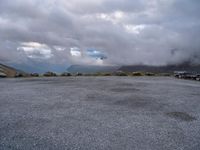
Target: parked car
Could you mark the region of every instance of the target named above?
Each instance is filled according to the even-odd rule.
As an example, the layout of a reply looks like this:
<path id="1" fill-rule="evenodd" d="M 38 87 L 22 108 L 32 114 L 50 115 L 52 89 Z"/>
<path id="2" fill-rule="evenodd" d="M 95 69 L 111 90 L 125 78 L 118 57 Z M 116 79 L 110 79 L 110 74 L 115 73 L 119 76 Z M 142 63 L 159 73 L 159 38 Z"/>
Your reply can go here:
<path id="1" fill-rule="evenodd" d="M 0 78 L 4 78 L 8 76 L 4 73 L 2 72 L 1 72 L 0 73 Z"/>
<path id="2" fill-rule="evenodd" d="M 191 74 L 185 71 L 175 71 L 174 74 L 175 77 L 178 78 L 185 78 L 183 79 L 187 78 L 188 74 L 189 75 Z"/>
<path id="3" fill-rule="evenodd" d="M 183 79 L 187 79 L 200 81 L 200 74 L 191 73 L 183 71 L 179 72 L 175 72 L 174 75 L 175 77 Z"/>
<path id="4" fill-rule="evenodd" d="M 197 74 L 196 76 L 196 80 L 199 81 L 200 81 L 200 74 Z"/>

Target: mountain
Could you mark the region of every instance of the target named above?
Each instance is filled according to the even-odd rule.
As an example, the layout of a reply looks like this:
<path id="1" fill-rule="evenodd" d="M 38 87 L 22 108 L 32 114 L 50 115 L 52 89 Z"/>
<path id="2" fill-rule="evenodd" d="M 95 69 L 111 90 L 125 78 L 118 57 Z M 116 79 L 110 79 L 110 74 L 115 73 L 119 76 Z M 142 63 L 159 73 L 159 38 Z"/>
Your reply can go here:
<path id="1" fill-rule="evenodd" d="M 0 64 L 0 76 L 3 77 L 15 77 L 15 76 L 20 74 L 24 76 L 27 75 L 26 73 L 20 70 L 18 70 L 12 67 L 2 64 Z"/>
<path id="2" fill-rule="evenodd" d="M 101 72 L 108 73 L 116 71 L 121 67 L 117 66 L 104 66 L 88 65 L 71 65 L 67 70 L 68 72 L 73 73 L 78 73 L 76 72 L 83 73 L 96 73 Z"/>
<path id="3" fill-rule="evenodd" d="M 153 66 L 139 65 L 135 65 L 123 66 L 118 69 L 121 71 L 130 72 L 134 72 L 138 71 L 145 72 L 162 73 L 173 73 L 175 71 L 185 71 L 197 73 L 200 73 L 200 65 L 193 65 L 185 64 L 182 64 L 178 65 L 174 65 L 158 66 Z"/>
<path id="4" fill-rule="evenodd" d="M 20 64 L 8 64 L 14 67 L 15 68 L 19 68 L 28 73 L 39 73 L 41 74 L 49 71 L 54 72 L 60 73 L 64 72 L 69 65 L 65 64 L 52 64 L 45 62 L 41 62 L 31 61 L 31 59 L 28 63 Z"/>

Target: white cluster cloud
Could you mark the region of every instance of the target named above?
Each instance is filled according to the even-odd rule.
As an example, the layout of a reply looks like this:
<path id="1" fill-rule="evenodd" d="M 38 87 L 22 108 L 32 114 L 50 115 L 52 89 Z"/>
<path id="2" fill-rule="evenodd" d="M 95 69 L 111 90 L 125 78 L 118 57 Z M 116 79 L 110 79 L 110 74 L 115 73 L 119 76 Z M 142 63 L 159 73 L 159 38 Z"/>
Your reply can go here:
<path id="1" fill-rule="evenodd" d="M 140 34 L 140 32 L 147 26 L 145 25 L 140 24 L 142 25 L 132 25 L 126 24 L 128 25 L 124 25 L 124 27 L 127 31 L 127 32 L 136 34 Z"/>
<path id="2" fill-rule="evenodd" d="M 97 19 L 101 19 L 105 21 L 109 21 L 114 24 L 119 24 L 122 20 L 124 17 L 124 13 L 121 11 L 116 11 L 110 14 L 103 13 L 97 14 L 96 15 Z"/>
<path id="3" fill-rule="evenodd" d="M 53 56 L 52 51 L 46 44 L 42 44 L 35 42 L 25 42 L 21 43 L 21 46 L 16 49 L 20 51 L 24 51 L 27 56 L 27 57 L 35 59 L 49 59 Z"/>
<path id="4" fill-rule="evenodd" d="M 76 47 L 72 47 L 70 51 L 71 55 L 77 57 L 81 57 L 82 54 L 81 53 L 80 49 Z"/>

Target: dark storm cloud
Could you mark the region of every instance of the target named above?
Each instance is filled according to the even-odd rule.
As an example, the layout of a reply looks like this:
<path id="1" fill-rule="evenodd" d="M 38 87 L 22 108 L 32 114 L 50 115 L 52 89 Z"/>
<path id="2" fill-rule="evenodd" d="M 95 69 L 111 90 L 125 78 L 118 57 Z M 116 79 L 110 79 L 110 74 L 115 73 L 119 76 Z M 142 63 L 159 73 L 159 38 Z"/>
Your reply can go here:
<path id="1" fill-rule="evenodd" d="M 138 64 L 142 63 L 146 64 L 159 65 L 178 63 L 189 61 L 195 63 L 200 63 L 200 17 L 199 13 L 200 7 L 200 0 L 154 0 L 150 1 L 146 0 L 98 0 L 94 1 L 90 0 L 71 0 L 67 1 L 63 0 L 58 1 L 54 0 L 17 0 L 13 1 L 9 0 L 0 0 L 0 58 L 2 62 L 22 63 L 29 63 L 31 60 L 35 62 L 55 64 L 63 64 L 78 63 L 78 59 L 73 57 L 70 53 L 70 49 L 76 47 L 84 54 L 89 49 L 93 48 L 99 50 L 106 55 L 107 59 L 104 60 L 104 64 Z M 88 63 L 90 58 L 80 58 L 80 63 Z"/>

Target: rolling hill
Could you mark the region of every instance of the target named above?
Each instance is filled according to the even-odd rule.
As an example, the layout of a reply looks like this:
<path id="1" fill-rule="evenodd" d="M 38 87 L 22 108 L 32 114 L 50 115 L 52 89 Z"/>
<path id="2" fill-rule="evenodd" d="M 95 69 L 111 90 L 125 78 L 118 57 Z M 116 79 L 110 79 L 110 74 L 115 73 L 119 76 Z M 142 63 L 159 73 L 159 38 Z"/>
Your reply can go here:
<path id="1" fill-rule="evenodd" d="M 74 65 L 70 66 L 67 70 L 68 72 L 73 73 L 78 73 L 76 72 L 83 73 L 87 73 L 85 74 L 90 73 L 97 73 L 101 72 L 102 73 L 109 73 L 117 71 L 120 67 L 118 66 L 103 66 L 87 65 Z"/>

